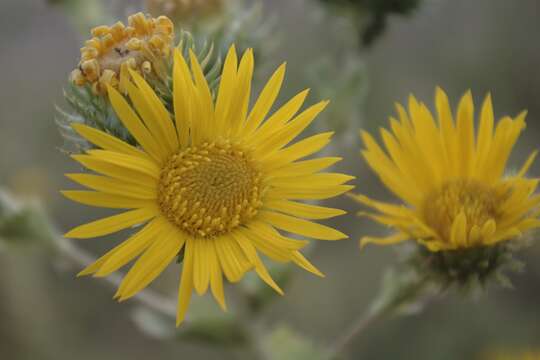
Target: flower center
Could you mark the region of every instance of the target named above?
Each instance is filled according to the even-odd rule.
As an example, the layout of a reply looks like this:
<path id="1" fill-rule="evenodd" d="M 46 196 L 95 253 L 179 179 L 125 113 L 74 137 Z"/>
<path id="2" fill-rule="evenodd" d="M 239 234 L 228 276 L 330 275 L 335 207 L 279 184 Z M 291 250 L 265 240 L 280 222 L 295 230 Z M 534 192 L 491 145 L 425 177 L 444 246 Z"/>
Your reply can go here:
<path id="1" fill-rule="evenodd" d="M 242 151 L 235 145 L 228 142 L 217 143 L 213 142 L 189 148 L 171 156 L 161 171 L 158 194 L 158 200 L 160 208 L 165 217 L 183 231 L 193 236 L 206 238 L 220 235 L 228 232 L 254 217 L 261 204 L 261 174 L 254 165 L 249 155 Z"/>
<path id="2" fill-rule="evenodd" d="M 427 197 L 424 206 L 424 217 L 427 224 L 437 231 L 442 238 L 449 242 L 452 225 L 456 217 L 463 211 L 467 220 L 467 235 L 473 226 L 477 226 L 482 228 L 486 221 L 492 219 L 496 221 L 499 217 L 498 212 L 500 198 L 494 190 L 474 180 L 455 180 L 446 183 L 439 190 L 435 191 Z"/>

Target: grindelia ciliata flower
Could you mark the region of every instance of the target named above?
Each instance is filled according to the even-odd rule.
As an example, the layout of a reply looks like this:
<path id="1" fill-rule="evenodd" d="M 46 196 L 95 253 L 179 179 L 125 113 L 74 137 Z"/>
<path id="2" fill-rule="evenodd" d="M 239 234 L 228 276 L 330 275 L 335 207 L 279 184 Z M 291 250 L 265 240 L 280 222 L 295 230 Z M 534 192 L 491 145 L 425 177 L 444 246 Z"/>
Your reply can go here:
<path id="1" fill-rule="evenodd" d="M 307 160 L 299 160 L 318 151 L 328 143 L 332 134 L 328 132 L 308 137 L 288 146 L 328 104 L 324 100 L 296 115 L 309 91 L 301 92 L 276 111 L 267 117 L 279 92 L 285 73 L 284 63 L 273 74 L 248 114 L 254 60 L 252 50 L 246 51 L 239 63 L 235 49 L 231 47 L 226 58 L 215 103 L 196 56 L 190 53 L 191 70 L 178 50 L 174 53 L 173 83 L 174 114 L 170 114 L 147 83 L 137 72 L 131 71 L 133 83 L 128 81 L 127 89 L 132 106 L 120 93 L 110 87 L 108 92 L 111 103 L 123 125 L 130 131 L 141 147 L 133 147 L 105 133 L 84 125 L 74 125 L 77 132 L 100 148 L 73 157 L 86 167 L 100 174 L 67 174 L 70 178 L 94 191 L 64 191 L 66 197 L 88 205 L 131 210 L 77 227 L 65 235 L 72 238 L 87 238 L 101 236 L 144 223 L 130 238 L 99 259 L 80 274 L 106 276 L 140 255 L 123 280 L 116 295 L 120 301 L 130 298 L 149 284 L 177 257 L 183 260 L 177 319 L 177 325 L 184 319 L 193 289 L 199 294 L 205 293 L 209 287 L 220 306 L 225 309 L 222 274 L 231 282 L 238 282 L 248 270 L 254 269 L 264 281 L 278 292 L 283 292 L 270 276 L 259 256 L 259 252 L 278 262 L 292 262 L 315 274 L 322 275 L 299 251 L 308 241 L 285 237 L 279 230 L 317 239 L 334 240 L 346 238 L 341 232 L 305 219 L 324 219 L 343 214 L 341 210 L 301 203 L 295 200 L 329 198 L 350 190 L 351 186 L 343 185 L 353 177 L 335 173 L 317 173 L 341 159 L 334 157 L 324 157 Z"/>
<path id="2" fill-rule="evenodd" d="M 467 92 L 462 98 L 458 106 L 455 122 L 446 95 L 441 89 L 436 89 L 437 123 L 426 106 L 410 96 L 408 113 L 402 106 L 397 105 L 399 121 L 390 117 L 391 132 L 381 128 L 381 137 L 385 150 L 366 132 L 361 133 L 365 147 L 362 153 L 368 164 L 377 174 L 386 187 L 402 200 L 405 206 L 373 200 L 363 195 L 355 195 L 356 200 L 376 211 L 366 215 L 378 222 L 395 229 L 395 234 L 385 238 L 366 237 L 361 240 L 361 244 L 374 243 L 384 245 L 393 244 L 411 239 L 420 243 L 431 252 L 489 248 L 506 241 L 518 238 L 527 231 L 540 226 L 537 207 L 540 202 L 540 196 L 534 194 L 539 180 L 524 177 L 537 152 L 530 155 L 517 173 L 505 173 L 506 164 L 512 149 L 525 125 L 526 111 L 513 118 L 504 116 L 495 126 L 491 99 L 489 95 L 485 98 L 480 113 L 478 128 L 475 133 L 472 93 Z"/>
<path id="3" fill-rule="evenodd" d="M 122 22 L 118 22 L 112 26 L 99 26 L 91 30 L 93 38 L 86 41 L 85 45 L 81 50 L 81 59 L 77 69 L 73 70 L 70 77 L 73 83 L 80 86 L 90 84 L 94 93 L 99 94 L 105 93 L 107 86 L 117 87 L 123 78 L 127 68 L 146 73 L 164 71 L 163 59 L 169 56 L 173 47 L 174 27 L 170 19 L 164 16 L 156 18 L 147 18 L 142 12 L 129 16 L 127 28 Z"/>

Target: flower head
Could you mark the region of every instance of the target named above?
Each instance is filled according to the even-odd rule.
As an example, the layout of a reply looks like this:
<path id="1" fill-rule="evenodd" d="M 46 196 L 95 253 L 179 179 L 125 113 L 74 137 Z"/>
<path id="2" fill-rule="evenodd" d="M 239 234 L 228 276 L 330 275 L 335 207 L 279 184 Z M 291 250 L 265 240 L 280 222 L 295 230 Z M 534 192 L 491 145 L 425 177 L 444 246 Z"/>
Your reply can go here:
<path id="1" fill-rule="evenodd" d="M 332 132 L 311 136 L 288 146 L 315 118 L 326 106 L 326 101 L 320 102 L 297 114 L 308 92 L 301 92 L 272 114 L 267 116 L 279 92 L 285 73 L 285 65 L 280 66 L 268 81 L 249 113 L 248 108 L 254 61 L 252 50 L 246 51 L 238 65 L 236 50 L 232 46 L 226 58 L 216 101 L 214 100 L 195 54 L 190 53 L 191 70 L 179 51 L 175 49 L 173 73 L 173 96 L 174 112 L 173 117 L 151 88 L 137 72 L 131 71 L 132 81 L 127 82 L 127 91 L 133 106 L 116 90 L 109 86 L 109 98 L 120 120 L 135 138 L 139 146 L 134 147 L 108 134 L 84 125 L 74 125 L 76 132 L 102 149 L 72 156 L 87 168 L 101 174 L 67 174 L 71 179 L 94 191 L 64 191 L 66 197 L 88 205 L 131 210 L 75 228 L 65 235 L 74 238 L 87 238 L 105 235 L 140 224 L 144 224 L 135 234 L 84 270 L 81 274 L 107 275 L 139 256 L 138 260 L 125 277 L 116 295 L 121 301 L 129 298 L 148 285 L 177 256 L 184 260 L 179 293 L 178 324 L 184 319 L 193 288 L 200 295 L 210 288 L 218 303 L 225 309 L 222 275 L 232 282 L 238 282 L 248 270 L 254 269 L 263 280 L 281 294 L 281 290 L 271 278 L 259 256 L 259 252 L 278 262 L 293 262 L 314 274 L 322 275 L 299 251 L 308 241 L 285 237 L 279 230 L 317 239 L 334 240 L 346 238 L 341 232 L 306 219 L 324 219 L 343 214 L 341 210 L 300 203 L 295 200 L 329 198 L 347 191 L 352 187 L 344 184 L 353 177 L 335 173 L 318 173 L 341 159 L 332 157 L 299 160 L 318 151 L 329 142 Z"/>
<path id="2" fill-rule="evenodd" d="M 139 12 L 129 17 L 127 28 L 122 22 L 118 22 L 112 26 L 99 26 L 91 30 L 93 38 L 86 41 L 85 45 L 81 50 L 81 58 L 77 69 L 73 70 L 70 77 L 73 83 L 80 86 L 90 84 L 95 94 L 104 94 L 108 85 L 117 87 L 126 73 L 127 68 L 146 73 L 160 71 L 160 61 L 169 56 L 173 48 L 174 28 L 173 23 L 166 17 L 150 18 Z"/>
<path id="3" fill-rule="evenodd" d="M 436 90 L 437 123 L 426 106 L 410 96 L 408 114 L 402 106 L 397 105 L 399 120 L 390 118 L 391 130 L 381 129 L 381 135 L 385 150 L 368 134 L 363 131 L 362 136 L 366 149 L 362 151 L 363 156 L 385 185 L 407 205 L 397 205 L 373 200 L 363 195 L 354 196 L 359 202 L 377 211 L 366 215 L 380 223 L 395 228 L 395 234 L 385 238 L 364 238 L 361 243 L 392 244 L 410 239 L 416 240 L 432 252 L 491 247 L 519 237 L 527 231 L 540 226 L 537 207 L 540 202 L 540 195 L 534 195 L 539 180 L 524 177 L 537 152 L 531 154 L 517 173 L 505 173 L 506 164 L 512 149 L 525 125 L 526 111 L 513 118 L 504 116 L 495 127 L 491 99 L 489 95 L 485 98 L 480 114 L 480 120 L 475 136 L 473 102 L 471 93 L 467 92 L 460 101 L 454 121 L 447 97 L 441 89 Z"/>

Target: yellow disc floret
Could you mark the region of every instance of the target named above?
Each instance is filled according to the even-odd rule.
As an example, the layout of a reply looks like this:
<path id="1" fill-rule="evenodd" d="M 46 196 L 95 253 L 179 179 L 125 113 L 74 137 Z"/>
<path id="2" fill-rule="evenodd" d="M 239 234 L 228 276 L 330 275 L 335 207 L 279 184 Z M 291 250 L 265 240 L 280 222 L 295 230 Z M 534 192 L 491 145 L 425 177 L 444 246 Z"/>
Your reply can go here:
<path id="1" fill-rule="evenodd" d="M 174 26 L 170 19 L 164 16 L 156 18 L 146 17 L 143 13 L 138 13 L 129 17 L 127 28 L 122 22 L 118 22 L 112 26 L 99 26 L 91 30 L 93 38 L 86 41 L 85 45 L 81 50 L 81 58 L 77 68 L 71 72 L 71 79 L 74 84 L 81 86 L 87 84 L 91 85 L 94 93 L 99 94 L 106 92 L 106 86 L 110 85 L 117 88 L 120 83 L 122 68 L 131 68 L 141 73 L 160 72 L 159 62 L 170 55 L 173 44 L 174 32 Z"/>
<path id="2" fill-rule="evenodd" d="M 249 155 L 242 151 L 235 145 L 228 142 L 219 143 L 213 142 L 184 150 L 172 156 L 161 171 L 158 200 L 163 215 L 183 231 L 195 237 L 212 237 L 229 232 L 236 227 L 254 217 L 261 204 L 261 175 Z"/>
<path id="3" fill-rule="evenodd" d="M 502 199 L 493 189 L 485 186 L 481 183 L 473 180 L 464 180 L 462 179 L 448 182 L 426 197 L 424 208 L 424 216 L 426 224 L 436 231 L 439 236 L 446 242 L 451 243 L 453 238 L 451 233 L 453 226 L 458 218 L 466 220 L 463 226 L 468 236 L 463 238 L 470 240 L 471 244 L 453 244 L 456 245 L 472 245 L 480 239 L 482 229 L 488 230 L 499 218 L 500 206 Z"/>

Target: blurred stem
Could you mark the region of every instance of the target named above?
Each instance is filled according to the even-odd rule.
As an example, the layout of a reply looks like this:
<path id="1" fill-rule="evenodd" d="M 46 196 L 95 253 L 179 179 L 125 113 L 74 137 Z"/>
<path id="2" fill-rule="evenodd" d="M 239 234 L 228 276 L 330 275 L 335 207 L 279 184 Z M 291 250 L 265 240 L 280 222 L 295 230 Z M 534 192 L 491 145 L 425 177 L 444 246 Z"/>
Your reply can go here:
<path id="1" fill-rule="evenodd" d="M 262 340 L 264 337 L 266 332 L 261 320 L 254 316 L 254 314 L 248 303 L 246 294 L 236 287 L 231 291 L 236 311 L 237 319 L 244 329 L 244 331 L 248 345 L 248 350 L 253 354 L 248 358 L 252 359 L 265 360 L 271 360 L 272 356 L 267 351 Z"/>
<path id="2" fill-rule="evenodd" d="M 176 302 L 148 288 L 139 292 L 134 298 L 142 304 L 147 306 L 163 314 L 171 317 L 174 319 L 176 316 Z M 82 249 L 75 245 L 71 241 L 60 236 L 56 235 L 54 239 L 57 248 L 62 255 L 73 263 L 82 267 L 86 267 L 95 261 L 95 258 Z M 112 274 L 102 279 L 112 286 L 117 287 L 119 286 L 122 280 L 122 276 L 118 274 Z"/>
<path id="3" fill-rule="evenodd" d="M 265 333 L 265 329 L 261 321 L 255 315 L 249 305 L 247 297 L 245 293 L 241 292 L 235 287 L 232 293 L 237 317 L 240 324 L 243 327 L 250 353 L 249 359 L 270 360 L 271 356 L 266 350 L 263 341 Z M 40 225 L 40 232 L 59 253 L 66 259 L 78 266 L 85 267 L 96 261 L 96 258 L 78 246 L 72 241 L 61 236 L 58 231 L 52 224 L 45 213 L 39 208 L 33 208 L 30 216 L 37 220 Z M 146 288 L 133 297 L 142 304 L 164 315 L 176 319 L 176 301 L 168 298 L 148 288 Z M 122 281 L 122 275 L 115 273 L 103 278 L 105 282 L 117 288 Z M 189 319 L 185 319 L 184 326 L 189 323 Z"/>
<path id="4" fill-rule="evenodd" d="M 340 336 L 336 340 L 331 346 L 327 358 L 330 359 L 338 359 L 346 350 L 354 339 L 363 334 L 366 329 L 378 321 L 395 313 L 401 306 L 415 301 L 421 296 L 430 283 L 430 278 L 427 276 L 420 277 L 416 276 L 413 280 L 398 284 L 398 288 L 394 290 L 389 298 L 386 298 L 384 287 L 381 292 L 373 301 L 366 312 L 361 314 L 345 332 Z"/>

